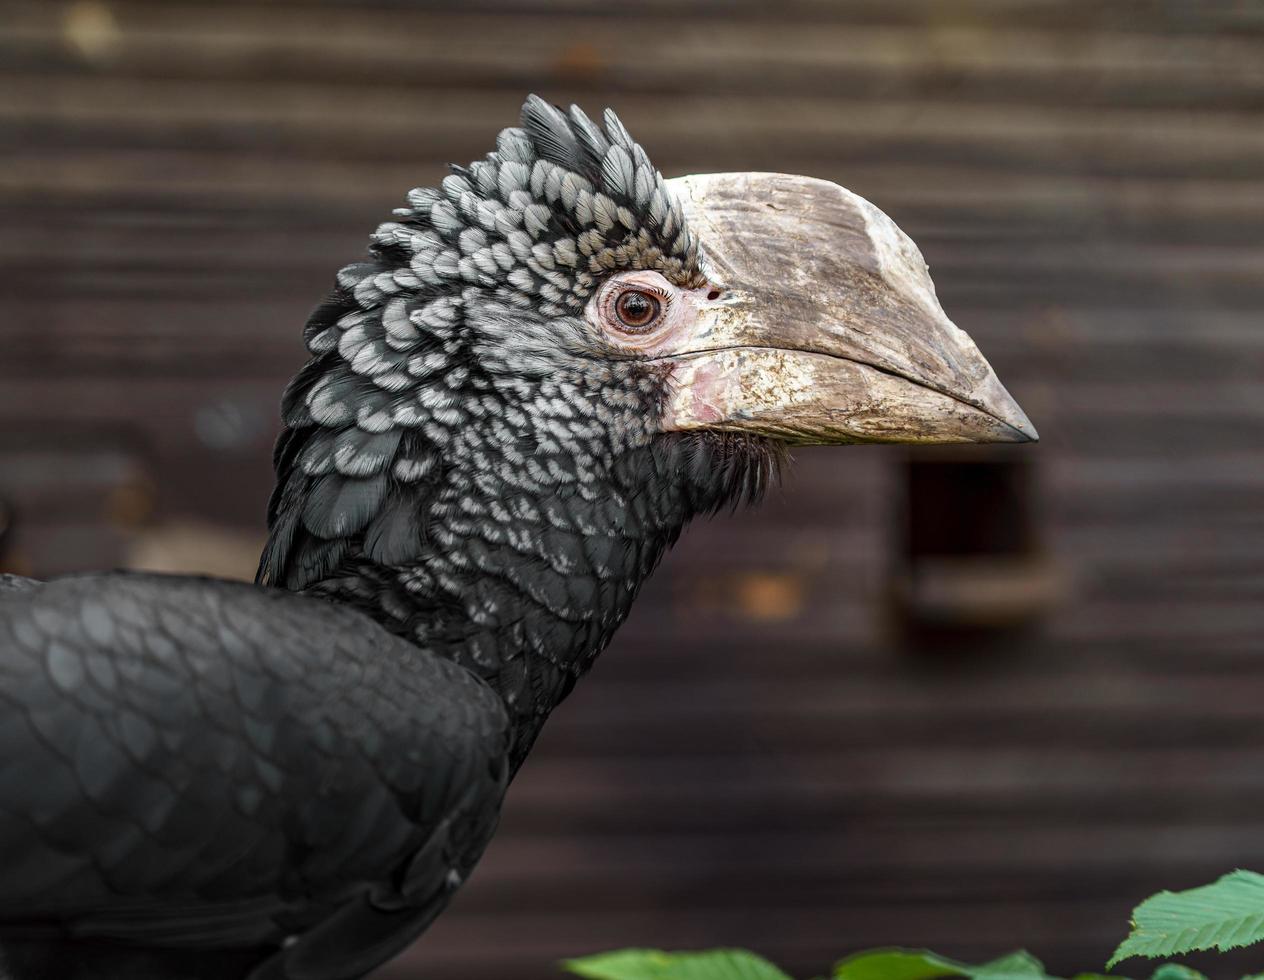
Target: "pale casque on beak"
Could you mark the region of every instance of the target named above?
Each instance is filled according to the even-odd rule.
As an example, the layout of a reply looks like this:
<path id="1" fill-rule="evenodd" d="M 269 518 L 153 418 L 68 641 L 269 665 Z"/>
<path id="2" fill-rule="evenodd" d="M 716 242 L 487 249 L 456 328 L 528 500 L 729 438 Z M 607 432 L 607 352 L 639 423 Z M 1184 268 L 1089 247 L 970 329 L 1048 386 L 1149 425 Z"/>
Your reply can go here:
<path id="1" fill-rule="evenodd" d="M 674 390 L 663 424 L 671 430 L 715 429 L 754 432 L 798 444 L 870 442 L 921 443 L 1035 442 L 1038 433 L 971 340 L 942 310 L 920 251 L 890 218 L 864 199 L 827 180 L 768 173 L 690 175 L 669 181 L 703 247 L 712 288 L 695 295 L 688 325 L 654 353 L 672 364 Z"/>

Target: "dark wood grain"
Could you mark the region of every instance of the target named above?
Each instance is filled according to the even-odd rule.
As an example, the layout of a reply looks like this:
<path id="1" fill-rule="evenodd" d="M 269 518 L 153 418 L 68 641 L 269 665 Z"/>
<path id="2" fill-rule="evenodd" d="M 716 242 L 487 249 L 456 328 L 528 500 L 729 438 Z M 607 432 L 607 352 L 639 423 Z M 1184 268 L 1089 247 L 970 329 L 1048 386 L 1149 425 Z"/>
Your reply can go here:
<path id="1" fill-rule="evenodd" d="M 443 980 L 543 979 L 561 957 L 622 945 L 752 945 L 806 977 L 849 949 L 897 942 L 984 957 L 1026 944 L 1062 973 L 1098 969 L 1147 892 L 1196 884 L 1238 865 L 1264 868 L 1264 729 L 1258 724 L 1264 662 L 1264 7 L 1238 2 L 1053 3 L 1040 0 L 636 3 L 377 0 L 91 0 L 0 0 L 0 496 L 13 516 L 0 566 L 40 575 L 128 562 L 149 532 L 196 522 L 246 540 L 260 532 L 278 391 L 301 360 L 300 322 L 404 192 L 485 151 L 528 92 L 617 109 L 666 173 L 765 168 L 830 177 L 879 203 L 922 245 L 949 314 L 973 335 L 1039 427 L 1033 511 L 1055 603 L 1041 627 L 1000 651 L 947 663 L 899 649 L 888 603 L 899 548 L 902 454 L 876 449 L 801 452 L 786 484 L 758 513 L 718 518 L 687 533 L 590 679 L 555 717 L 510 797 L 502 831 L 470 886 L 420 945 L 382 975 Z"/>

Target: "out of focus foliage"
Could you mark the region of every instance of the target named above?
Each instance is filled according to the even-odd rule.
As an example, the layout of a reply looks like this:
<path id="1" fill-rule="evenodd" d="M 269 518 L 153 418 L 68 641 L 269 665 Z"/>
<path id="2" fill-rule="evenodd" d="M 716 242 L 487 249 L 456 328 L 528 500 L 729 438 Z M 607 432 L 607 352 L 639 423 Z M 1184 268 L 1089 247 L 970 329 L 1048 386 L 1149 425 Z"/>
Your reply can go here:
<path id="1" fill-rule="evenodd" d="M 1163 891 L 1145 900 L 1134 911 L 1131 932 L 1112 956 L 1107 969 L 1130 957 L 1159 958 L 1203 950 L 1227 950 L 1264 941 L 1264 875 L 1239 869 L 1208 885 L 1179 892 Z M 726 949 L 675 953 L 649 949 L 627 949 L 566 961 L 565 970 L 589 980 L 793 980 L 764 958 L 743 949 Z M 1059 980 L 1047 973 L 1042 963 L 1024 950 L 978 965 L 970 965 L 919 949 L 889 948 L 858 952 L 836 963 L 830 980 L 935 980 L 939 978 L 964 978 L 968 980 Z M 1148 980 L 1208 980 L 1203 974 L 1182 964 L 1170 962 L 1158 965 Z M 1113 974 L 1080 973 L 1071 980 L 1128 980 Z M 1242 980 L 1264 980 L 1263 973 Z"/>

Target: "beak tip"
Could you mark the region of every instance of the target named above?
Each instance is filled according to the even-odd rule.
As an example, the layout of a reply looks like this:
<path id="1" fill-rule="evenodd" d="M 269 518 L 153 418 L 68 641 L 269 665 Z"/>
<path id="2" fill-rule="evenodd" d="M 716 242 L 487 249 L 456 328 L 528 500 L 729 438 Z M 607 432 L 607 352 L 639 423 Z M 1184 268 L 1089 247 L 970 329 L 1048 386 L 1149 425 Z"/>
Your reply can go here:
<path id="1" fill-rule="evenodd" d="M 1007 423 L 1014 437 L 1006 441 L 1017 443 L 1035 443 L 1039 442 L 1039 435 L 1035 428 L 1028 423 L 1022 426 L 1018 426 Z"/>
<path id="2" fill-rule="evenodd" d="M 1002 423 L 1009 429 L 1012 436 L 1008 441 L 1015 443 L 1039 443 L 1039 433 L 1024 413 L 1015 404 L 1016 414 L 1001 418 Z"/>
<path id="3" fill-rule="evenodd" d="M 984 384 L 975 394 L 980 400 L 975 403 L 996 421 L 996 441 L 1014 443 L 1034 443 L 1039 441 L 1039 435 L 1035 427 L 1026 414 L 1013 397 L 1004 387 L 994 373 L 989 371 L 989 376 Z"/>

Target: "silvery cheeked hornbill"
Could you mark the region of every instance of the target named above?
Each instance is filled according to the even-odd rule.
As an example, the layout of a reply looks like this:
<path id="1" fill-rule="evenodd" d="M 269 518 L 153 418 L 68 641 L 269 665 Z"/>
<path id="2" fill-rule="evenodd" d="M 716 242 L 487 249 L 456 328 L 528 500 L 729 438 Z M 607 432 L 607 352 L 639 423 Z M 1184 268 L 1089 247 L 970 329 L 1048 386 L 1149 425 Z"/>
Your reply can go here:
<path id="1" fill-rule="evenodd" d="M 1022 442 L 1036 433 L 967 336 L 942 313 L 919 250 L 881 211 L 829 181 L 757 172 L 663 179 L 612 112 L 600 124 L 532 97 L 490 155 L 419 191 L 373 235 L 369 258 L 340 271 L 335 291 L 307 322 L 309 360 L 287 388 L 259 584 L 127 573 L 77 575 L 46 582 L 0 579 L 0 941 L 13 979 L 90 977 L 340 980 L 362 976 L 415 940 L 469 875 L 494 830 L 504 791 L 550 713 L 609 642 L 646 578 L 691 518 L 761 496 L 790 444 L 866 442 Z"/>

